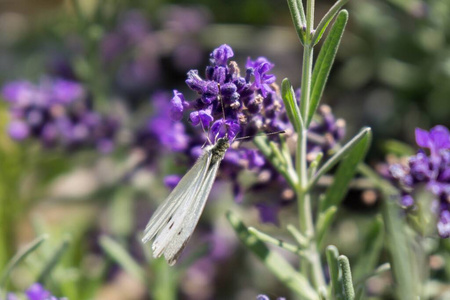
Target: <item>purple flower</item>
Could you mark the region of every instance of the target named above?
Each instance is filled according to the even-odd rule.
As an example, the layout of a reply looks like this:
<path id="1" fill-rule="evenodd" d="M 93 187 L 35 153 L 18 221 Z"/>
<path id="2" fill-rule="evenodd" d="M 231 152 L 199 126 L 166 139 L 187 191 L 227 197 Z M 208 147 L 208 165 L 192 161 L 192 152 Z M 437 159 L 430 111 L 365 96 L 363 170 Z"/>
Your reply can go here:
<path id="1" fill-rule="evenodd" d="M 16 81 L 10 82 L 4 85 L 2 89 L 2 95 L 5 100 L 11 103 L 14 103 L 18 105 L 27 105 L 30 101 L 30 99 L 33 95 L 34 90 L 34 86 L 29 82 L 24 80 L 19 80 L 21 81 Z"/>
<path id="2" fill-rule="evenodd" d="M 8 293 L 6 297 L 6 300 L 19 300 L 19 299 L 16 295 L 12 293 Z"/>
<path id="3" fill-rule="evenodd" d="M 192 164 L 203 151 L 203 146 L 209 142 L 215 143 L 217 139 L 227 136 L 233 145 L 227 152 L 221 164 L 218 180 L 226 179 L 231 181 L 235 201 L 242 201 L 244 189 L 237 180 L 239 173 L 248 168 L 258 175 L 257 183 L 249 187 L 250 191 L 261 190 L 267 195 L 269 182 L 275 182 L 277 194 L 272 194 L 266 203 L 258 207 L 262 221 L 276 223 L 279 206 L 291 202 L 293 193 L 286 182 L 275 170 L 258 150 L 242 147 L 237 141 L 244 136 L 250 141 L 260 132 L 272 133 L 277 131 L 286 130 L 288 135 L 293 133 L 279 90 L 275 84 L 275 77 L 271 72 L 274 66 L 267 58 L 259 57 L 253 62 L 250 58 L 242 72 L 237 63 L 229 60 L 234 56 L 232 49 L 227 45 L 223 45 L 212 51 L 210 64 L 202 75 L 196 70 L 190 70 L 187 74 L 186 84 L 196 94 L 191 98 L 185 97 L 175 89 L 173 98 L 165 104 L 155 103 L 155 111 L 159 113 L 154 116 L 145 131 L 141 131 L 138 139 L 141 146 L 145 147 L 150 162 L 160 151 L 158 147 L 165 144 L 164 139 L 173 131 L 176 139 L 186 141 L 179 147 L 170 149 L 188 158 Z M 308 140 L 308 151 L 322 152 L 325 154 L 343 138 L 345 131 L 345 121 L 335 118 L 328 106 L 322 106 L 319 110 L 319 118 L 313 120 L 313 129 L 309 132 L 314 135 L 314 139 Z M 188 112 L 190 124 L 196 128 L 187 129 L 188 125 L 182 122 L 182 116 Z M 177 122 L 170 125 L 168 115 Z M 277 140 L 277 135 L 270 135 L 270 139 Z"/>
<path id="4" fill-rule="evenodd" d="M 253 68 L 253 74 L 255 78 L 255 83 L 254 83 L 257 88 L 261 90 L 261 93 L 264 98 L 268 93 L 272 91 L 271 84 L 275 82 L 276 78 L 274 74 L 267 74 L 272 69 L 274 65 L 268 61 L 265 57 L 259 57 L 257 60 L 253 61 L 249 58 L 248 58 L 246 66 L 248 68 Z"/>
<path id="5" fill-rule="evenodd" d="M 449 238 L 450 236 L 450 212 L 447 208 L 440 213 L 439 219 L 437 225 L 438 232 L 441 237 L 444 238 Z"/>
<path id="6" fill-rule="evenodd" d="M 239 132 L 240 128 L 239 123 L 233 120 L 225 120 L 221 119 L 223 120 L 218 120 L 214 122 L 214 123 L 211 127 L 211 136 L 213 141 L 216 141 L 218 138 L 222 138 L 226 136 L 231 140 L 233 140 Z"/>
<path id="7" fill-rule="evenodd" d="M 173 189 L 178 184 L 181 179 L 181 176 L 179 175 L 169 175 L 164 178 L 164 182 L 165 186 L 169 188 L 169 189 Z"/>
<path id="8" fill-rule="evenodd" d="M 256 206 L 257 210 L 258 208 L 260 218 L 262 223 L 271 223 L 275 225 L 279 225 L 278 216 L 279 204 L 277 203 L 271 204 L 260 203 L 256 204 Z"/>
<path id="9" fill-rule="evenodd" d="M 8 129 L 8 133 L 12 139 L 19 141 L 26 139 L 29 135 L 30 134 L 30 130 L 26 123 L 20 120 L 14 120 L 9 124 Z"/>
<path id="10" fill-rule="evenodd" d="M 84 97 L 85 91 L 83 87 L 77 82 L 61 79 L 57 79 L 50 83 L 50 87 L 52 90 L 52 97 L 56 103 L 67 104 L 72 102 L 83 97 Z"/>
<path id="11" fill-rule="evenodd" d="M 174 95 L 171 101 L 170 115 L 172 119 L 177 121 L 181 119 L 183 117 L 183 113 L 184 109 L 187 105 L 187 103 L 184 98 L 183 94 L 179 92 L 175 89 L 173 92 Z"/>
<path id="12" fill-rule="evenodd" d="M 233 57 L 234 53 L 230 46 L 224 44 L 214 50 L 211 55 L 211 59 L 212 63 L 218 66 L 226 66 L 229 58 Z"/>
<path id="13" fill-rule="evenodd" d="M 50 292 L 44 289 L 44 287 L 39 283 L 34 283 L 27 289 L 25 293 L 28 298 L 28 300 L 57 300 L 59 299 L 54 296 L 52 296 Z"/>
<path id="14" fill-rule="evenodd" d="M 327 105 L 319 105 L 318 111 L 317 118 L 312 121 L 310 127 L 308 131 L 308 143 L 307 145 L 309 153 L 320 152 L 325 154 L 336 145 L 344 138 L 345 134 L 345 129 L 346 125 L 344 119 L 336 119 L 333 114 L 330 107 Z"/>
<path id="15" fill-rule="evenodd" d="M 429 149 L 430 153 L 428 156 L 423 149 L 420 149 L 416 155 L 410 157 L 407 165 L 399 164 L 394 164 L 389 167 L 390 177 L 402 190 L 401 204 L 407 207 L 415 206 L 417 199 L 411 197 L 415 190 L 420 184 L 425 184 L 426 188 L 435 196 L 434 206 L 437 207 L 436 212 L 438 216 L 437 230 L 442 239 L 450 236 L 450 208 L 449 204 L 450 196 L 450 136 L 448 129 L 443 126 L 437 125 L 428 132 L 422 129 L 416 128 L 416 141 L 419 146 L 423 148 Z"/>
<path id="16" fill-rule="evenodd" d="M 213 116 L 211 114 L 211 108 L 207 108 L 207 109 L 196 111 L 191 112 L 190 115 L 190 119 L 193 125 L 195 126 L 199 124 L 201 121 L 203 128 L 209 128 L 210 123 L 214 120 Z"/>
<path id="17" fill-rule="evenodd" d="M 173 121 L 171 108 L 174 108 L 173 103 L 184 101 L 182 96 L 177 96 L 179 92 L 175 92 L 175 97 L 171 99 L 169 93 L 157 92 L 150 98 L 154 108 L 155 114 L 148 119 L 145 125 L 138 129 L 135 135 L 135 145 L 145 151 L 146 159 L 145 157 L 146 164 L 152 164 L 158 156 L 168 149 L 171 151 L 180 152 L 186 151 L 188 148 L 190 139 L 185 130 L 185 126 L 181 121 Z M 180 98 L 175 101 L 173 99 L 175 98 Z"/>
<path id="18" fill-rule="evenodd" d="M 8 82 L 3 88 L 3 95 L 10 104 L 11 123 L 9 124 L 8 133 L 14 140 L 23 140 L 27 138 L 36 138 L 46 147 L 62 147 L 69 149 L 84 147 L 97 147 L 101 153 L 110 152 L 113 148 L 115 135 L 118 130 L 118 121 L 114 117 L 102 116 L 93 110 L 91 102 L 84 87 L 78 82 L 55 78 L 44 78 L 37 84 L 25 81 Z"/>
<path id="19" fill-rule="evenodd" d="M 441 149 L 450 149 L 450 134 L 449 130 L 445 127 L 440 125 L 437 125 L 428 132 L 425 130 L 418 128 L 417 127 L 415 132 L 416 138 L 416 142 L 420 147 L 429 149 L 432 155 L 437 155 Z"/>

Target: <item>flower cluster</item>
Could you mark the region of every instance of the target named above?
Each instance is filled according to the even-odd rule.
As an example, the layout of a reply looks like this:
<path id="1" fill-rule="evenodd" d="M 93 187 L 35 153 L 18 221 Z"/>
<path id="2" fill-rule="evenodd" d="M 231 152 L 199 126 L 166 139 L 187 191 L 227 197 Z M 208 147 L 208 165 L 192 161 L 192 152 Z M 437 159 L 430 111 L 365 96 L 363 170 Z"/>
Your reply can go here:
<path id="1" fill-rule="evenodd" d="M 346 126 L 345 120 L 341 119 L 336 119 L 333 114 L 330 107 L 327 105 L 321 105 L 318 109 L 317 118 L 312 121 L 309 129 L 308 130 L 308 141 L 307 146 L 308 158 L 312 159 L 320 152 L 326 155 L 329 150 L 331 149 L 344 138 L 345 134 Z"/>
<path id="2" fill-rule="evenodd" d="M 27 300 L 59 300 L 57 299 L 64 300 L 68 300 L 65 298 L 58 298 L 52 295 L 49 291 L 45 290 L 43 286 L 42 285 L 38 283 L 33 283 L 25 292 L 26 297 L 27 295 Z M 9 300 L 17 300 L 19 299 L 15 294 L 9 293 L 6 299 Z"/>
<path id="3" fill-rule="evenodd" d="M 156 92 L 150 99 L 153 109 L 155 113 L 136 131 L 134 144 L 144 152 L 146 156 L 144 160 L 146 165 L 152 164 L 157 157 L 166 151 L 177 152 L 184 152 L 188 149 L 191 139 L 187 132 L 183 123 L 178 121 L 172 121 L 170 117 L 170 94 L 163 92 Z M 172 186 L 171 182 L 173 181 L 176 186 L 177 180 L 171 180 L 172 176 L 168 177 L 168 186 Z"/>
<path id="4" fill-rule="evenodd" d="M 101 152 L 106 153 L 113 149 L 115 136 L 118 129 L 118 119 L 102 116 L 93 110 L 91 102 L 87 93 L 83 86 L 77 82 L 60 79 L 44 79 L 38 84 L 34 84 L 28 81 L 16 81 L 7 83 L 2 90 L 3 97 L 10 105 L 11 121 L 7 130 L 12 139 L 21 141 L 31 137 L 39 139 L 42 144 L 47 147 L 62 147 L 66 149 L 94 146 Z"/>
<path id="5" fill-rule="evenodd" d="M 233 50 L 227 45 L 221 45 L 210 54 L 210 64 L 206 69 L 203 79 L 197 70 L 189 71 L 186 83 L 196 96 L 193 101 L 187 101 L 183 93 L 174 90 L 171 100 L 165 93 L 157 93 L 151 100 L 156 113 L 136 134 L 136 144 L 145 150 L 148 163 L 152 162 L 162 149 L 185 154 L 193 163 L 202 152 L 202 146 L 209 140 L 213 142 L 226 134 L 232 140 L 242 135 L 250 141 L 259 132 L 269 133 L 286 130 L 289 137 L 293 131 L 288 119 L 279 91 L 275 83 L 275 76 L 270 72 L 275 65 L 262 56 L 254 60 L 248 59 L 242 76 L 238 64 L 230 60 L 233 56 Z M 236 146 L 236 142 L 227 152 L 222 163 L 219 178 L 231 181 L 236 202 L 242 201 L 244 191 L 242 186 L 238 181 L 238 176 L 242 170 L 249 169 L 258 174 L 257 182 L 247 189 L 251 192 L 263 195 L 259 198 L 263 199 L 266 191 L 270 188 L 277 191 L 278 196 L 273 194 L 269 202 L 262 201 L 256 204 L 263 222 L 271 222 L 277 224 L 277 213 L 280 207 L 292 201 L 294 195 L 285 181 L 257 149 Z M 325 154 L 343 138 L 345 130 L 345 121 L 335 118 L 328 106 L 321 106 L 317 117 L 313 120 L 308 141 L 308 150 L 311 156 L 321 152 Z M 180 176 L 171 175 L 165 178 L 166 185 L 172 188 L 178 183 Z M 182 120 L 185 113 L 188 113 L 190 122 L 195 128 L 186 126 Z M 274 204 L 273 197 L 281 199 Z"/>
<path id="6" fill-rule="evenodd" d="M 286 129 L 288 125 L 287 115 L 283 108 L 281 100 L 274 84 L 276 78 L 270 72 L 274 65 L 263 56 L 253 61 L 248 59 L 243 77 L 237 63 L 229 60 L 234 54 L 232 49 L 227 45 L 222 45 L 211 53 L 210 64 L 206 69 L 204 79 L 200 76 L 197 70 L 188 71 L 188 78 L 186 82 L 190 89 L 198 95 L 194 101 L 186 101 L 183 94 L 175 91 L 172 100 L 171 117 L 176 120 L 181 120 L 184 111 L 190 111 L 189 118 L 193 126 L 200 126 L 210 132 L 213 141 L 218 137 L 223 137 L 226 133 L 232 141 L 239 134 L 246 136 L 253 136 L 259 131 L 272 132 Z"/>
<path id="7" fill-rule="evenodd" d="M 417 187 L 424 184 L 426 187 L 435 197 L 434 207 L 438 217 L 437 229 L 439 234 L 442 238 L 446 238 L 450 237 L 450 132 L 446 127 L 438 125 L 433 128 L 428 132 L 418 127 L 415 132 L 417 145 L 430 151 L 428 155 L 422 148 L 416 155 L 410 157 L 407 164 L 392 164 L 389 168 L 389 172 L 392 179 L 394 179 L 402 191 L 401 204 L 406 207 L 413 207 L 416 202 L 412 195 Z"/>

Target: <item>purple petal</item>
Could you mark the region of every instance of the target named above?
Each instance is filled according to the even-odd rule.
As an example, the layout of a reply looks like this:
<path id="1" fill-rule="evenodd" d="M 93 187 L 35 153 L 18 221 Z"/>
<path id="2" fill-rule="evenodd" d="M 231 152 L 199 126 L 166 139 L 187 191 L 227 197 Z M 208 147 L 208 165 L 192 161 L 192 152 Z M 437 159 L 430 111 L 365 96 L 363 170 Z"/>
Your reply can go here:
<path id="1" fill-rule="evenodd" d="M 441 149 L 446 149 L 450 148 L 450 133 L 449 131 L 446 127 L 441 125 L 437 125 L 430 130 L 429 137 L 434 146 L 435 150 L 435 151 L 439 151 Z"/>
<path id="2" fill-rule="evenodd" d="M 171 100 L 171 104 L 170 115 L 172 119 L 177 121 L 182 119 L 184 109 L 187 104 L 184 97 L 182 93 L 181 93 L 176 90 L 173 91 L 174 95 L 174 96 Z"/>
<path id="3" fill-rule="evenodd" d="M 273 205 L 264 204 L 262 203 L 258 203 L 260 204 L 256 204 L 256 208 L 258 209 L 260 217 L 261 222 L 264 223 L 271 223 L 275 225 L 278 225 L 279 221 L 278 220 L 278 215 L 279 207 L 277 204 Z"/>
<path id="4" fill-rule="evenodd" d="M 193 125 L 195 126 L 199 124 L 201 122 L 204 129 L 209 128 L 210 123 L 214 120 L 213 116 L 211 114 L 211 109 L 205 109 L 207 110 L 203 110 L 195 111 L 190 113 L 190 119 Z"/>
<path id="5" fill-rule="evenodd" d="M 28 126 L 25 122 L 18 120 L 14 120 L 9 124 L 8 129 L 8 133 L 12 139 L 19 141 L 26 139 L 29 135 L 30 134 L 30 130 Z"/>
<path id="6" fill-rule="evenodd" d="M 408 194 L 401 196 L 401 205 L 406 207 L 410 207 L 414 205 L 414 200 L 412 196 Z"/>
<path id="7" fill-rule="evenodd" d="M 427 131 L 420 128 L 416 128 L 415 131 L 416 142 L 418 146 L 425 148 L 428 148 L 429 146 L 429 134 Z"/>
<path id="8" fill-rule="evenodd" d="M 215 121 L 211 127 L 211 138 L 214 142 L 217 138 L 222 138 L 226 136 L 231 140 L 233 140 L 240 131 L 240 126 L 236 121 L 232 120 L 224 120 L 223 119 Z"/>
<path id="9" fill-rule="evenodd" d="M 441 212 L 437 226 L 438 232 L 441 238 L 449 238 L 450 236 L 450 212 L 447 210 Z"/>
<path id="10" fill-rule="evenodd" d="M 202 79 L 201 78 L 198 74 L 198 71 L 196 70 L 191 70 L 187 73 L 188 79 L 185 81 L 189 88 L 199 93 L 203 93 L 204 89 L 205 90 L 207 82 Z"/>
<path id="11" fill-rule="evenodd" d="M 45 290 L 43 286 L 42 285 L 38 283 L 34 283 L 27 289 L 25 293 L 27 296 L 29 300 L 44 300 L 51 296 L 51 293 Z"/>
<path id="12" fill-rule="evenodd" d="M 233 51 L 231 47 L 225 44 L 224 44 L 214 50 L 213 51 L 211 55 L 215 65 L 226 65 L 229 58 L 233 57 L 234 55 Z"/>
<path id="13" fill-rule="evenodd" d="M 170 189 L 174 189 L 181 179 L 181 176 L 179 175 L 175 175 L 169 175 L 164 178 L 164 182 L 165 186 L 169 188 Z"/>

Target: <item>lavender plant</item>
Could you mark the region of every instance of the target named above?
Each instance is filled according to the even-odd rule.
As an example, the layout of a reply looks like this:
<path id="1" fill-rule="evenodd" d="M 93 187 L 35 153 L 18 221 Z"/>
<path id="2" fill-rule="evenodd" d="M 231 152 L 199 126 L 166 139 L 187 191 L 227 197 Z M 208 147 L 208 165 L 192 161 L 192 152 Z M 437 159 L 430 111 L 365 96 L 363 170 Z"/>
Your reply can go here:
<path id="1" fill-rule="evenodd" d="M 206 68 L 204 80 L 197 71 L 189 71 L 186 83 L 198 96 L 197 100 L 188 102 L 182 94 L 175 90 L 172 100 L 171 115 L 174 119 L 181 119 L 185 110 L 193 110 L 190 114 L 190 122 L 210 131 L 210 140 L 227 135 L 232 141 L 240 134 L 252 137 L 259 131 L 271 132 L 279 130 L 288 130 L 288 139 L 291 135 L 297 140 L 295 167 L 284 137 L 279 137 L 282 147 L 265 137 L 253 137 L 254 143 L 273 167 L 280 173 L 296 194 L 299 208 L 299 230 L 293 225 L 288 226 L 298 242 L 297 246 L 281 242 L 253 228 L 247 229 L 235 214 L 230 212 L 227 217 L 244 244 L 260 258 L 273 273 L 302 298 L 315 300 L 319 294 L 327 298 L 326 286 L 319 249 L 321 240 L 336 210 L 336 206 L 342 199 L 345 194 L 347 184 L 354 174 L 356 165 L 364 156 L 370 137 L 370 129 L 365 129 L 335 154 L 317 170 L 321 159 L 336 142 L 342 138 L 344 126 L 342 120 L 336 124 L 329 110 L 325 107 L 321 109 L 323 123 L 322 127 L 312 122 L 347 19 L 347 11 L 337 12 L 344 3 L 338 2 L 320 24 L 317 32 L 312 30 L 312 7 L 313 3 L 309 3 L 307 19 L 299 2 L 290 2 L 290 7 L 299 36 L 305 48 L 301 93 L 298 102 L 294 91 L 287 79 L 282 82 L 281 94 L 274 84 L 276 78 L 269 73 L 273 65 L 266 59 L 261 57 L 254 61 L 248 60 L 244 78 L 236 62 L 227 62 L 234 55 L 232 50 L 227 44 L 215 49 L 211 55 L 211 65 Z M 350 299 L 354 297 L 354 293 L 348 261 L 345 257 L 338 257 L 337 251 L 330 250 L 329 262 L 339 266 L 334 270 L 334 294 Z M 311 190 L 320 178 L 344 157 L 346 157 L 336 174 L 335 180 L 319 208 L 319 220 L 314 225 L 311 201 Z M 265 242 L 278 244 L 283 248 L 299 255 L 301 262 L 300 274 L 280 256 L 266 247 Z M 321 37 L 327 25 L 338 13 L 338 16 L 316 64 L 314 73 L 312 66 L 312 49 Z M 318 148 L 308 144 L 308 130 L 311 126 L 311 137 L 317 131 L 325 131 L 325 142 Z M 312 161 L 307 158 L 307 151 L 314 149 L 315 156 Z"/>
<path id="2" fill-rule="evenodd" d="M 226 215 L 233 231 L 245 247 L 238 246 L 219 221 L 200 225 L 177 267 L 170 269 L 164 261 L 151 259 L 147 249 L 135 241 L 141 215 L 148 217 L 149 211 L 130 200 L 144 196 L 131 176 L 119 182 L 109 191 L 96 191 L 100 197 L 110 200 L 95 213 L 94 221 L 81 225 L 74 238 L 63 237 L 54 245 L 44 244 L 45 236 L 38 238 L 10 260 L 15 244 L 10 237 L 20 214 L 10 214 L 4 207 L 18 203 L 0 202 L 0 266 L 6 265 L 0 273 L 0 297 L 6 296 L 6 291 L 20 290 L 36 281 L 24 294 L 9 294 L 7 298 L 56 299 L 46 288 L 73 299 L 92 298 L 106 281 L 111 282 L 116 275 L 129 274 L 133 284 L 145 288 L 134 298 L 176 299 L 208 299 L 216 296 L 213 285 L 227 272 L 248 290 L 246 278 L 255 273 L 247 272 L 241 249 L 253 253 L 261 262 L 286 288 L 275 294 L 267 284 L 255 299 L 361 299 L 374 292 L 369 287 L 365 290 L 367 280 L 392 269 L 395 297 L 401 299 L 426 298 L 437 290 L 435 282 L 428 281 L 427 260 L 441 250 L 450 248 L 444 239 L 437 242 L 435 231 L 442 238 L 448 238 L 450 223 L 448 157 L 450 135 L 445 127 L 438 126 L 428 131 L 416 130 L 417 143 L 422 149 L 404 164 L 391 164 L 386 181 L 362 163 L 371 140 L 370 128 L 365 128 L 344 144 L 346 122 L 334 116 L 330 107 L 319 104 L 349 15 L 343 8 L 345 0 L 336 2 L 315 27 L 314 20 L 315 0 L 306 0 L 306 11 L 301 0 L 288 0 L 296 32 L 304 49 L 300 89 L 295 89 L 286 78 L 279 85 L 273 71 L 277 67 L 266 57 L 249 58 L 245 64 L 234 60 L 234 50 L 225 43 L 212 51 L 209 64 L 204 71 L 193 69 L 188 72 L 186 83 L 190 91 L 154 92 L 150 100 L 153 112 L 144 125 L 131 132 L 132 147 L 142 149 L 143 159 L 137 166 L 150 166 L 153 174 L 169 174 L 163 179 L 167 187 L 174 188 L 180 180 L 179 174 L 196 161 L 204 145 L 226 136 L 232 141 L 221 166 L 218 181 L 229 182 L 236 204 L 244 206 L 250 203 L 258 210 L 261 223 L 271 223 L 287 230 L 290 236 L 273 234 L 268 224 L 248 225 L 252 221 L 232 208 Z M 119 23 L 102 32 L 98 30 L 102 12 L 98 7 L 93 18 L 78 11 L 83 49 L 76 54 L 67 74 L 65 68 L 55 70 L 55 78 L 42 80 L 37 84 L 26 81 L 8 83 L 3 90 L 4 99 L 9 102 L 11 119 L 7 133 L 16 141 L 37 140 L 46 148 L 58 147 L 67 150 L 89 147 L 105 152 L 111 152 L 119 126 L 116 119 L 96 113 L 92 102 L 103 104 L 106 97 L 113 89 L 129 100 L 146 95 L 164 80 L 162 62 L 169 55 L 160 44 L 168 30 L 177 50 L 169 52 L 173 67 L 184 70 L 197 65 L 202 59 L 202 50 L 197 40 L 191 39 L 207 21 L 199 11 L 168 7 L 162 15 L 164 32 L 153 30 L 145 15 L 134 9 L 119 15 Z M 382 197 L 381 214 L 371 220 L 362 245 L 355 245 L 358 257 L 340 255 L 338 248 L 329 244 L 335 218 L 343 201 L 356 173 L 366 176 Z M 20 177 L 28 171 L 16 172 L 25 164 L 26 150 L 14 156 L 3 149 L 24 149 L 0 139 L 0 148 L 5 172 L 1 172 L 0 199 L 20 199 Z M 27 285 L 16 285 L 11 274 L 24 261 L 32 272 Z M 438 221 L 431 231 L 421 230 L 431 221 L 418 215 L 427 208 Z M 298 205 L 296 219 L 280 217 L 280 210 Z M 158 198 L 158 180 L 150 189 L 146 180 L 145 195 Z M 106 69 L 114 79 L 114 88 L 101 80 Z M 38 234 L 49 230 L 35 220 L 32 227 Z M 237 295 L 228 286 L 220 297 L 229 298 Z M 433 195 L 429 206 L 421 186 Z M 223 186 L 215 196 L 222 198 Z M 346 255 L 349 246 L 340 248 Z M 316 59 L 314 54 L 323 40 Z M 163 168 L 168 163 L 175 168 Z"/>

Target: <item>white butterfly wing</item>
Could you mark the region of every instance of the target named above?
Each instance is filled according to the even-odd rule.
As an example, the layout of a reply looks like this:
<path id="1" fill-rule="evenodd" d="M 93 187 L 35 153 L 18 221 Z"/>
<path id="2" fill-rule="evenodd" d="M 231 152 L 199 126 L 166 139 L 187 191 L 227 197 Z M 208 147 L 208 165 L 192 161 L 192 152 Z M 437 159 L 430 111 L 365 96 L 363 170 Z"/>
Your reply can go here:
<path id="1" fill-rule="evenodd" d="M 175 188 L 153 214 L 146 227 L 144 232 L 144 236 L 141 241 L 145 243 L 152 239 L 156 235 L 163 230 L 163 226 L 168 227 L 168 223 L 173 219 L 174 212 L 184 203 L 186 197 L 189 197 L 192 193 L 192 189 L 196 189 L 202 181 L 208 169 L 208 161 L 210 159 L 206 152 L 197 161 L 194 165 L 183 177 Z"/>
<path id="2" fill-rule="evenodd" d="M 180 227 L 174 232 L 176 233 L 169 241 L 169 243 L 164 251 L 164 255 L 169 265 L 175 264 L 178 258 L 192 234 L 197 224 L 202 213 L 214 182 L 220 163 L 220 161 L 216 161 L 213 166 L 209 165 L 207 173 L 200 185 L 195 194 L 191 195 L 191 198 L 187 200 L 186 206 L 183 205 L 183 220 Z"/>

